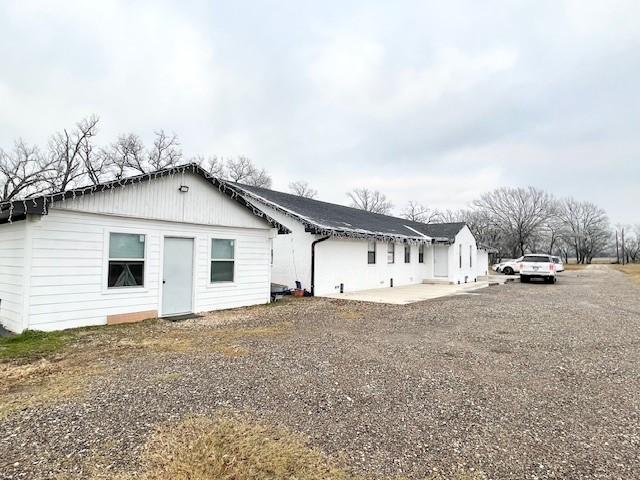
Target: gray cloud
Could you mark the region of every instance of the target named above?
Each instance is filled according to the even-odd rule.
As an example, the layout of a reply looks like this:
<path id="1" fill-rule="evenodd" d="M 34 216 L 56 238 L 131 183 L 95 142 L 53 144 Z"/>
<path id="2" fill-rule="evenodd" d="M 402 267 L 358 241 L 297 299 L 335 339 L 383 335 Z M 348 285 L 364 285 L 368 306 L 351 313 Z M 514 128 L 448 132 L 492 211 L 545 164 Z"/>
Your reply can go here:
<path id="1" fill-rule="evenodd" d="M 0 145 L 8 147 L 16 136 L 43 143 L 49 134 L 93 112 L 102 116 L 101 138 L 105 143 L 123 131 L 134 131 L 148 139 L 154 129 L 163 128 L 179 133 L 186 154 L 246 154 L 273 173 L 276 187 L 284 189 L 291 179 L 311 179 L 323 199 L 345 202 L 345 190 L 366 184 L 383 190 L 400 206 L 411 198 L 439 207 L 459 208 L 483 190 L 503 185 L 535 185 L 556 193 L 596 201 L 608 210 L 614 222 L 639 222 L 640 98 L 636 89 L 640 81 L 640 31 L 636 27 L 640 6 L 636 1 L 444 2 L 405 1 L 401 2 L 163 2 L 114 0 L 97 2 L 3 2 L 0 7 Z"/>

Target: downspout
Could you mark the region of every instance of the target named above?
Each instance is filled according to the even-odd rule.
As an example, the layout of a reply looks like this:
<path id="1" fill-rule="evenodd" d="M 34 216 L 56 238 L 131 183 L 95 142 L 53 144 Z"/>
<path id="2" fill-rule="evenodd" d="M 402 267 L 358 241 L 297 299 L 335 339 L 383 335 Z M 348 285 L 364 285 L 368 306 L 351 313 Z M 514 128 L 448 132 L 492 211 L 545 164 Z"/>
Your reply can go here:
<path id="1" fill-rule="evenodd" d="M 311 247 L 311 286 L 310 284 L 311 292 L 311 296 L 315 296 L 315 248 L 316 244 L 328 240 L 332 236 L 326 236 L 316 240 L 312 242 Z"/>

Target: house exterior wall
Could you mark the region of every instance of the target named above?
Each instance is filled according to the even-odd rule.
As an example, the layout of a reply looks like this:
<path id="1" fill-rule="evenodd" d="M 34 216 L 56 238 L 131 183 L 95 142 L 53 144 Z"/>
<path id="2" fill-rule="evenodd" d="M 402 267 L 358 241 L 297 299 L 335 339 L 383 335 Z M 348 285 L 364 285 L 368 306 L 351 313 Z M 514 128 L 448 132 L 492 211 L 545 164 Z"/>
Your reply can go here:
<path id="1" fill-rule="evenodd" d="M 304 289 L 310 290 L 311 284 L 311 244 L 315 239 L 320 238 L 305 231 L 303 224 L 297 220 L 273 208 L 260 204 L 260 209 L 276 221 L 290 229 L 291 233 L 284 235 L 279 235 L 273 239 L 273 249 L 272 282 L 294 288 L 296 281 L 300 281 Z"/>
<path id="2" fill-rule="evenodd" d="M 23 327 L 36 330 L 54 330 L 107 323 L 108 317 L 153 312 L 162 316 L 163 240 L 165 236 L 194 237 L 194 266 L 193 311 L 199 312 L 265 303 L 270 300 L 270 267 L 271 229 L 253 229 L 201 225 L 131 218 L 71 211 L 52 208 L 48 214 L 32 226 L 32 251 L 30 287 L 27 301 L 29 308 L 28 323 Z M 107 288 L 109 232 L 145 234 L 145 287 Z M 210 251 L 212 238 L 230 238 L 235 240 L 235 277 L 232 283 L 210 284 Z"/>
<path id="3" fill-rule="evenodd" d="M 469 228 L 465 226 L 457 234 L 454 242 L 449 248 L 449 281 L 456 283 L 474 282 L 478 275 L 477 271 L 478 265 L 476 240 Z M 460 265 L 460 247 L 462 247 L 462 265 Z M 471 263 L 469 250 L 471 245 Z"/>
<path id="4" fill-rule="evenodd" d="M 368 244 L 367 240 L 333 238 L 316 245 L 316 264 L 315 295 L 325 295 L 338 293 L 342 282 L 345 292 L 377 288 L 389 287 L 392 279 L 395 286 L 418 284 L 431 275 L 432 266 L 429 262 L 430 245 L 425 245 L 425 258 L 423 263 L 418 263 L 418 245 L 411 245 L 410 263 L 404 263 L 404 243 L 395 243 L 395 260 L 393 264 L 389 264 L 387 258 L 388 242 L 376 242 L 376 264 L 368 264 L 367 256 Z"/>
<path id="5" fill-rule="evenodd" d="M 11 224 L 7 224 L 0 228 L 0 324 L 12 331 L 21 331 L 22 327 L 24 307 L 25 273 L 26 267 L 25 246 L 27 242 L 27 221 L 19 221 Z"/>

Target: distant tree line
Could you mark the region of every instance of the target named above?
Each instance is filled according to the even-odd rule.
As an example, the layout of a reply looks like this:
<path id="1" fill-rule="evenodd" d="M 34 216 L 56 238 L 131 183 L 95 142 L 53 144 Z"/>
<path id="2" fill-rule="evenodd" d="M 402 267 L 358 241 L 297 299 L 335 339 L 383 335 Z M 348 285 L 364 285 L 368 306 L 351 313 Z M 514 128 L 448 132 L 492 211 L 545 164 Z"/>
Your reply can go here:
<path id="1" fill-rule="evenodd" d="M 611 255 L 615 250 L 613 243 L 614 235 L 606 212 L 595 204 L 570 198 L 559 199 L 544 191 L 532 187 L 522 188 L 508 188 L 504 187 L 485 193 L 471 203 L 469 208 L 452 211 L 432 209 L 411 200 L 402 211 L 401 216 L 409 220 L 426 223 L 455 222 L 466 222 L 480 243 L 496 248 L 500 257 L 517 257 L 529 252 L 544 252 L 561 256 L 567 261 L 570 257 L 581 263 L 591 263 L 595 256 L 604 254 Z M 392 204 L 383 193 L 366 189 L 356 189 L 348 193 L 352 206 L 377 213 L 391 214 Z M 640 225 L 633 228 L 627 228 L 627 236 L 625 240 L 625 261 L 640 261 Z"/>

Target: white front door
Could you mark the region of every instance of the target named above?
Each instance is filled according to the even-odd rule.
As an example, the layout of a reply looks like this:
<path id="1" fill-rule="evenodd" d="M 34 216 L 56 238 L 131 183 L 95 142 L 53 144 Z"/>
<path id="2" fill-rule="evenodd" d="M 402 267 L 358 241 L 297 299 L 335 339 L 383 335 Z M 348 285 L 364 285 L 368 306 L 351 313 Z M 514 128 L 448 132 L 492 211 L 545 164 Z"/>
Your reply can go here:
<path id="1" fill-rule="evenodd" d="M 448 254 L 449 246 L 435 245 L 434 248 L 434 277 L 448 277 Z"/>
<path id="2" fill-rule="evenodd" d="M 192 308 L 193 260 L 193 239 L 188 238 L 164 237 L 164 244 L 163 284 L 162 303 L 162 316 L 192 313 Z"/>

